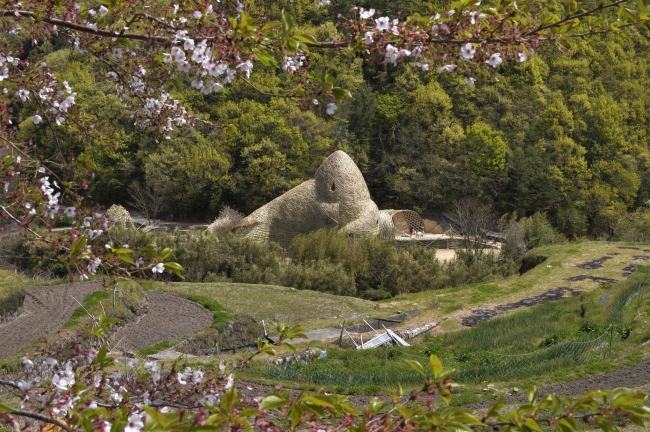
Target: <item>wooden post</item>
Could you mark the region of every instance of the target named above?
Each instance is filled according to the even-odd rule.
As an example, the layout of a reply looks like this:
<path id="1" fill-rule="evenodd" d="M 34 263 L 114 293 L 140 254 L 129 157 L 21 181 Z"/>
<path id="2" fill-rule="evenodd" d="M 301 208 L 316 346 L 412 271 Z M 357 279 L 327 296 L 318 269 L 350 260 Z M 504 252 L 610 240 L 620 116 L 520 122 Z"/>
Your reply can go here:
<path id="1" fill-rule="evenodd" d="M 388 387 L 387 386 L 387 367 L 388 349 L 388 344 L 386 344 L 385 347 L 385 353 L 384 372 L 384 388 Z"/>
<path id="2" fill-rule="evenodd" d="M 341 330 L 339 340 L 339 346 L 342 347 L 342 340 L 344 329 L 345 321 L 345 319 L 341 325 Z"/>
<path id="3" fill-rule="evenodd" d="M 312 380 L 311 373 L 311 349 L 312 348 L 308 347 L 308 384 L 311 384 Z"/>

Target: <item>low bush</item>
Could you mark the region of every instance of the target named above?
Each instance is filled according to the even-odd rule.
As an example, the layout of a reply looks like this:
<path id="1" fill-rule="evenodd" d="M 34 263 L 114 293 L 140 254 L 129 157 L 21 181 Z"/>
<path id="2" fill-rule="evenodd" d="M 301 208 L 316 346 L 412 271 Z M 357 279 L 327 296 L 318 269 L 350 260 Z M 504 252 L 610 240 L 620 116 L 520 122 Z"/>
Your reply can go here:
<path id="1" fill-rule="evenodd" d="M 614 226 L 614 240 L 620 241 L 639 242 L 646 242 L 650 241 L 650 208 L 648 206 L 638 209 L 634 212 L 626 214 L 620 218 L 618 220 Z"/>
<path id="2" fill-rule="evenodd" d="M 521 260 L 521 264 L 519 269 L 519 273 L 523 274 L 530 270 L 531 270 L 548 259 L 548 256 L 538 255 L 535 251 L 530 251 L 522 256 Z"/>
<path id="3" fill-rule="evenodd" d="M 115 244 L 156 244 L 160 249 L 170 248 L 174 251 L 170 259 L 183 265 L 185 280 L 191 282 L 230 282 L 277 285 L 377 300 L 389 298 L 398 295 L 482 282 L 515 273 L 520 266 L 510 257 L 499 258 L 496 254 L 482 254 L 479 258 L 465 259 L 463 251 L 458 251 L 459 260 L 442 263 L 436 259 L 435 250 L 414 242 L 404 247 L 370 237 L 349 237 L 334 230 L 322 230 L 296 237 L 288 251 L 275 242 L 263 243 L 229 233 L 219 236 L 207 232 L 181 233 L 174 232 L 159 234 L 138 230 L 124 225 L 111 228 L 110 237 Z M 29 270 L 48 269 L 58 277 L 67 277 L 67 270 L 59 264 L 55 257 L 33 249 L 28 242 L 18 242 L 13 252 L 26 258 L 19 261 Z M 158 279 L 179 280 L 176 276 L 162 274 Z"/>
<path id="4" fill-rule="evenodd" d="M 523 226 L 524 232 L 524 238 L 527 248 L 530 249 L 542 246 L 566 242 L 566 237 L 554 228 L 548 220 L 546 213 L 538 212 L 529 217 L 524 217 L 519 220 L 519 223 Z"/>

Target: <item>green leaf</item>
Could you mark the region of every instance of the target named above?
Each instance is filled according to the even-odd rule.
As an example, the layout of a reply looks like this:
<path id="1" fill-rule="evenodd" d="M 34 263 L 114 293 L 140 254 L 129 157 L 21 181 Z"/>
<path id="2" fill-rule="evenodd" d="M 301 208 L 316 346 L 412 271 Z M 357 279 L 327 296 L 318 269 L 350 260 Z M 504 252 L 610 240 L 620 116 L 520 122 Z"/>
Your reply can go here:
<path id="1" fill-rule="evenodd" d="M 245 408 L 240 412 L 240 416 L 243 417 L 254 417 L 259 415 L 259 411 L 255 409 L 251 408 Z"/>
<path id="2" fill-rule="evenodd" d="M 0 412 L 7 413 L 12 413 L 13 411 L 14 410 L 4 405 L 0 404 Z"/>
<path id="3" fill-rule="evenodd" d="M 255 53 L 255 56 L 263 65 L 273 67 L 277 67 L 278 63 L 274 57 L 272 51 L 265 48 L 260 48 L 258 52 Z"/>
<path id="4" fill-rule="evenodd" d="M 233 386 L 225 392 L 222 398 L 220 406 L 226 410 L 227 412 L 231 412 L 234 407 L 235 403 L 237 399 L 237 394 L 235 386 Z"/>
<path id="5" fill-rule="evenodd" d="M 527 397 L 528 401 L 531 405 L 534 404 L 537 398 L 538 394 L 538 388 L 535 386 L 534 386 L 527 390 Z"/>
<path id="6" fill-rule="evenodd" d="M 85 235 L 81 235 L 71 246 L 70 251 L 70 255 L 73 255 L 80 250 L 81 250 L 85 249 L 87 241 L 87 237 Z"/>
<path id="7" fill-rule="evenodd" d="M 542 428 L 541 427 L 534 419 L 530 418 L 526 418 L 524 422 L 525 426 L 526 426 L 531 429 L 539 432 L 543 432 Z"/>
<path id="8" fill-rule="evenodd" d="M 297 35 L 293 35 L 293 38 L 299 41 L 311 44 L 318 44 L 318 42 L 313 36 L 306 34 L 295 34 Z"/>
<path id="9" fill-rule="evenodd" d="M 344 98 L 352 98 L 352 94 L 348 90 L 341 88 L 337 87 L 333 87 L 331 90 L 333 95 L 335 98 L 337 102 L 338 102 Z"/>
<path id="10" fill-rule="evenodd" d="M 577 430 L 577 425 L 574 419 L 573 418 L 563 417 L 557 424 L 558 427 L 563 431 L 572 431 Z"/>
<path id="11" fill-rule="evenodd" d="M 303 413 L 301 405 L 297 404 L 294 404 L 291 409 L 291 429 L 294 430 L 301 422 L 302 417 L 302 413 Z"/>
<path id="12" fill-rule="evenodd" d="M 505 405 L 505 401 L 504 396 L 500 397 L 498 401 L 491 405 L 489 409 L 488 410 L 487 416 L 490 417 L 494 417 L 499 415 L 498 410 L 504 407 Z"/>
<path id="13" fill-rule="evenodd" d="M 283 23 L 280 21 L 271 21 L 263 26 L 261 29 L 262 32 L 266 31 L 283 26 Z"/>
<path id="14" fill-rule="evenodd" d="M 179 263 L 173 262 L 167 262 L 165 263 L 164 264 L 164 268 L 170 270 L 175 270 L 184 271 L 184 269 Z"/>
<path id="15" fill-rule="evenodd" d="M 642 419 L 636 416 L 631 416 L 630 419 L 632 422 L 638 426 L 645 428 L 646 425 L 645 424 Z"/>
<path id="16" fill-rule="evenodd" d="M 561 400 L 557 395 L 553 394 L 552 396 L 551 415 L 555 415 L 562 405 Z"/>
<path id="17" fill-rule="evenodd" d="M 132 249 L 126 248 L 119 248 L 113 251 L 114 252 L 118 254 L 122 254 L 131 253 L 134 251 Z"/>
<path id="18" fill-rule="evenodd" d="M 240 23 L 240 28 L 246 32 L 246 31 L 250 31 L 250 29 L 252 29 L 254 22 L 253 18 L 248 14 L 244 13 L 241 14 Z"/>
<path id="19" fill-rule="evenodd" d="M 306 403 L 310 403 L 321 406 L 333 408 L 335 405 L 331 397 L 326 395 L 315 395 L 311 396 L 305 396 L 301 399 Z"/>
<path id="20" fill-rule="evenodd" d="M 433 354 L 429 356 L 430 369 L 432 374 L 435 375 L 439 374 L 443 371 L 443 367 L 442 363 L 438 357 L 434 354 Z"/>
<path id="21" fill-rule="evenodd" d="M 281 15 L 282 19 L 283 31 L 286 35 L 292 31 L 295 26 L 295 24 L 291 16 L 283 9 L 282 8 Z"/>
<path id="22" fill-rule="evenodd" d="M 625 410 L 626 411 L 638 416 L 646 418 L 650 418 L 650 408 L 645 406 L 640 406 L 642 407 L 626 407 Z"/>
<path id="23" fill-rule="evenodd" d="M 286 405 L 290 402 L 289 398 L 275 394 L 271 394 L 264 397 L 262 402 L 260 405 L 260 410 L 269 410 L 281 407 Z"/>
<path id="24" fill-rule="evenodd" d="M 121 260 L 125 262 L 130 264 L 135 265 L 135 263 L 133 259 L 128 255 L 124 254 L 117 254 L 117 257 Z"/>
<path id="25" fill-rule="evenodd" d="M 631 396 L 627 395 L 621 396 L 615 399 L 612 404 L 613 407 L 621 407 L 638 405 L 645 400 L 646 396 L 642 394 L 636 394 Z"/>
<path id="26" fill-rule="evenodd" d="M 404 360 L 406 363 L 419 373 L 424 377 L 426 377 L 426 373 L 423 367 L 418 361 L 410 360 Z"/>
<path id="27" fill-rule="evenodd" d="M 77 162 L 82 166 L 89 170 L 94 171 L 95 171 L 99 168 L 92 159 L 91 156 L 85 153 L 83 153 L 77 158 Z"/>

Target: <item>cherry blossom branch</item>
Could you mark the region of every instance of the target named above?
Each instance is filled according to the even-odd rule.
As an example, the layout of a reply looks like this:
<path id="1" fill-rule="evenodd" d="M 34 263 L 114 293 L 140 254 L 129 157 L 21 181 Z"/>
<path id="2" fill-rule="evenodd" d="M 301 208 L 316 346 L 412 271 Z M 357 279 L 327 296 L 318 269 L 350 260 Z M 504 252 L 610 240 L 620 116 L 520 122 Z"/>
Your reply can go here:
<path id="1" fill-rule="evenodd" d="M 281 98 L 291 97 L 288 95 L 284 95 L 272 93 L 269 93 L 262 90 L 256 86 L 251 82 L 247 79 L 242 76 L 242 74 L 237 74 L 237 77 L 244 81 L 247 84 L 255 90 L 260 93 L 267 96 L 274 97 L 283 97 Z"/>
<path id="2" fill-rule="evenodd" d="M 538 33 L 540 31 L 559 26 L 565 23 L 574 19 L 579 18 L 586 16 L 591 15 L 599 11 L 609 8 L 619 6 L 620 4 L 627 3 L 628 0 L 618 0 L 614 2 L 609 4 L 600 4 L 599 6 L 587 11 L 582 12 L 571 15 L 569 15 L 563 19 L 556 22 L 541 26 L 536 29 L 529 32 L 525 32 L 524 35 L 530 35 Z"/>
<path id="3" fill-rule="evenodd" d="M 610 28 L 598 31 L 593 31 L 570 35 L 573 37 L 578 37 L 582 38 L 597 35 L 607 34 L 612 32 L 612 28 L 611 30 Z M 623 24 L 619 26 L 617 26 L 617 29 L 633 26 L 636 25 L 633 23 L 626 23 L 628 24 Z"/>
<path id="4" fill-rule="evenodd" d="M 54 25 L 84 33 L 93 34 L 99 36 L 110 38 L 120 37 L 121 38 L 146 41 L 157 41 L 168 45 L 172 45 L 172 40 L 163 36 L 157 36 L 145 34 L 131 33 L 116 33 L 112 31 L 103 30 L 80 24 L 74 23 L 60 19 L 55 18 L 45 17 L 30 11 L 18 10 L 0 10 L 0 17 L 17 17 L 19 16 L 32 19 Z"/>
<path id="5" fill-rule="evenodd" d="M 2 205 L 0 205 L 0 210 L 1 208 L 4 212 L 6 214 L 14 221 L 18 224 L 22 226 L 24 225 L 14 216 L 14 215 L 10 213 L 6 207 Z M 37 238 L 46 242 L 50 243 L 50 241 L 44 238 L 29 227 L 25 227 L 30 233 L 34 234 Z"/>
<path id="6" fill-rule="evenodd" d="M 58 136 L 52 125 L 52 122 L 43 106 L 41 101 L 37 94 L 32 90 L 31 92 L 42 111 L 44 116 L 45 116 L 46 122 L 54 138 L 61 159 L 67 166 L 67 162 L 63 154 Z M 61 181 L 61 179 L 57 179 Z"/>
<path id="7" fill-rule="evenodd" d="M 22 410 L 12 410 L 12 414 L 23 417 L 32 418 L 32 419 L 51 424 L 53 424 L 67 431 L 72 431 L 71 427 L 67 424 L 55 418 L 50 417 L 40 414 Z"/>
<path id="8" fill-rule="evenodd" d="M 0 379 L 0 385 L 3 385 L 8 387 L 12 387 L 15 389 L 19 390 L 23 391 L 22 390 L 15 382 L 6 380 Z"/>
<path id="9" fill-rule="evenodd" d="M 120 33 L 120 38 L 124 34 L 125 30 L 129 28 L 136 20 L 138 18 L 145 18 L 156 23 L 165 27 L 171 30 L 177 31 L 178 27 L 172 25 L 165 22 L 146 13 L 138 12 L 132 17 L 130 21 L 128 21 Z"/>

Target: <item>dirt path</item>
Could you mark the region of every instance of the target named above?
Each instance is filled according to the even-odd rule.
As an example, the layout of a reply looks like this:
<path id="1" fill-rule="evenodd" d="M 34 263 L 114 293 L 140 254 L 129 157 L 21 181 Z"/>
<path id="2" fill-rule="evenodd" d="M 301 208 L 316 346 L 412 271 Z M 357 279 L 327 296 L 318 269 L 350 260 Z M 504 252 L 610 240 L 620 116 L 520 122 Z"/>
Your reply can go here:
<path id="1" fill-rule="evenodd" d="M 172 340 L 209 326 L 213 323 L 213 313 L 199 304 L 170 293 L 150 291 L 145 294 L 148 299 L 148 312 L 119 330 L 115 340 L 119 342 L 116 347 L 129 350 L 136 349 L 142 349 L 165 340 Z"/>
<path id="2" fill-rule="evenodd" d="M 39 339 L 52 334 L 61 329 L 71 316 L 74 310 L 79 306 L 72 296 L 80 302 L 88 295 L 103 288 L 101 280 L 92 282 L 46 286 L 27 287 L 27 293 L 24 304 L 24 312 L 14 321 L 0 327 L 0 359 L 6 358 L 12 354 L 30 345 Z"/>

